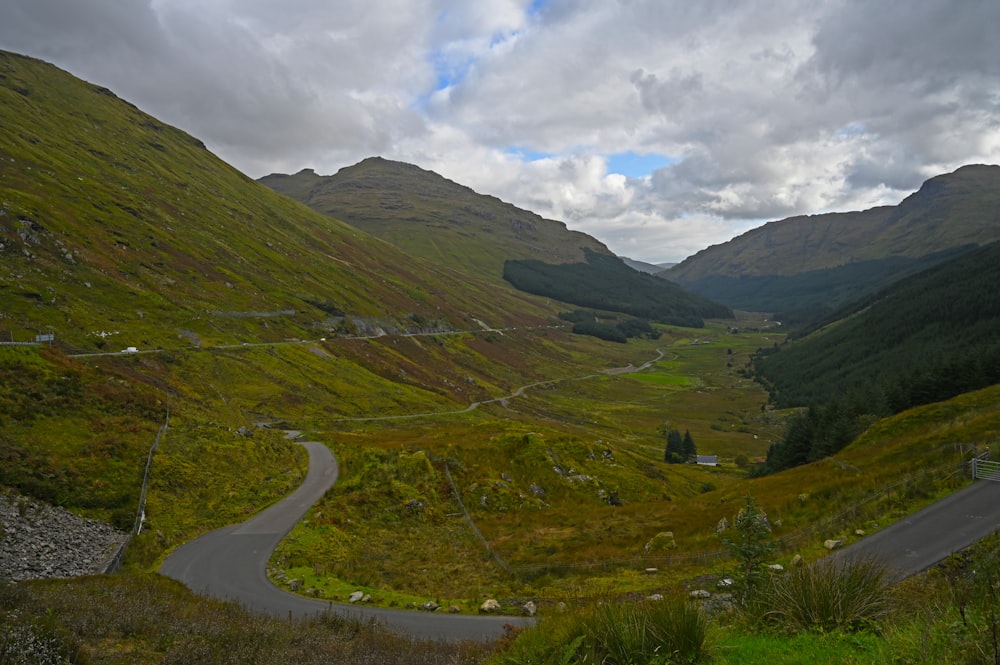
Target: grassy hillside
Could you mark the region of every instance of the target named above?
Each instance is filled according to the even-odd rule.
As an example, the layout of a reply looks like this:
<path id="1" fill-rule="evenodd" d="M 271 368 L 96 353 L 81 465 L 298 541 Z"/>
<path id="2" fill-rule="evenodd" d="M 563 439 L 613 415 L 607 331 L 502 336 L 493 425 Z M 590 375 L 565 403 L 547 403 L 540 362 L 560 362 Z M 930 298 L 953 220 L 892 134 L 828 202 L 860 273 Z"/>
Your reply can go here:
<path id="1" fill-rule="evenodd" d="M 885 206 L 864 211 L 795 217 L 766 224 L 722 244 L 709 247 L 661 274 L 683 286 L 732 307 L 756 311 L 785 312 L 822 307 L 828 310 L 850 299 L 879 289 L 892 281 L 940 261 L 962 248 L 989 243 L 1000 238 L 1000 166 L 973 165 L 930 179 L 923 186 L 896 206 Z"/>
<path id="2" fill-rule="evenodd" d="M 113 95 L 41 62 L 11 54 L 0 54 L 0 256 L 0 291 L 4 300 L 0 329 L 19 340 L 51 328 L 59 340 L 78 350 L 135 346 L 141 349 L 178 345 L 178 335 L 192 344 L 318 336 L 345 317 L 378 320 L 383 327 L 407 327 L 410 314 L 441 327 L 473 328 L 470 315 L 487 316 L 505 296 L 463 277 L 464 289 L 451 289 L 455 274 L 423 264 L 387 244 L 293 202 L 248 179 L 210 154 L 197 139 L 163 124 Z M 531 311 L 529 304 L 511 302 L 504 312 Z M 129 337 L 98 336 L 127 329 Z"/>
<path id="3" fill-rule="evenodd" d="M 320 176 L 308 169 L 293 175 L 273 174 L 260 179 L 261 183 L 304 203 L 318 211 L 344 221 L 393 244 L 409 254 L 430 260 L 435 265 L 450 266 L 470 275 L 501 282 L 504 260 L 538 258 L 553 263 L 582 262 L 584 248 L 609 255 L 609 250 L 597 240 L 585 234 L 568 230 L 563 223 L 546 219 L 493 197 L 479 194 L 469 188 L 413 165 L 370 157 L 331 176 Z"/>

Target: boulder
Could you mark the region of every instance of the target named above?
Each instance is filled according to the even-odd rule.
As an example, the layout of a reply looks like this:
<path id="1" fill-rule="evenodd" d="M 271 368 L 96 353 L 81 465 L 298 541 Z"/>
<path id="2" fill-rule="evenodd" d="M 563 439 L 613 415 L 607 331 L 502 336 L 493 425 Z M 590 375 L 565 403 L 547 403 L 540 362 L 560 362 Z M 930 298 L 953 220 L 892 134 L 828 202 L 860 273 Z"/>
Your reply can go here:
<path id="1" fill-rule="evenodd" d="M 420 605 L 419 608 L 420 610 L 432 612 L 437 610 L 440 606 L 436 602 L 432 601 L 428 601 Z"/>
<path id="2" fill-rule="evenodd" d="M 677 547 L 673 532 L 669 531 L 665 531 L 657 534 L 647 542 L 643 549 L 648 553 L 673 549 Z"/>
<path id="3" fill-rule="evenodd" d="M 665 597 L 661 594 L 657 593 L 653 593 L 645 597 L 647 601 L 656 602 L 662 601 Z"/>
<path id="4" fill-rule="evenodd" d="M 479 608 L 479 612 L 485 614 L 490 614 L 495 613 L 500 611 L 501 607 L 498 601 L 492 598 L 486 600 L 481 604 Z"/>
<path id="5" fill-rule="evenodd" d="M 363 599 L 365 594 L 361 591 L 356 591 L 351 593 L 348 599 L 349 602 L 353 604 L 354 603 L 361 602 Z"/>
<path id="6" fill-rule="evenodd" d="M 794 567 L 798 567 L 802 565 L 804 561 L 802 556 L 798 554 L 795 554 L 790 561 L 790 566 Z"/>
<path id="7" fill-rule="evenodd" d="M 522 614 L 525 616 L 532 617 L 536 614 L 537 610 L 535 603 L 531 601 L 527 601 L 522 607 Z"/>
<path id="8" fill-rule="evenodd" d="M 711 593 L 709 591 L 702 589 L 698 589 L 690 592 L 689 596 L 693 599 L 706 599 L 711 597 Z"/>
<path id="9" fill-rule="evenodd" d="M 768 570 L 774 573 L 779 573 L 784 571 L 784 567 L 780 564 L 771 564 L 767 566 Z"/>
<path id="10" fill-rule="evenodd" d="M 824 547 L 829 550 L 833 550 L 838 548 L 842 546 L 843 542 L 841 539 L 829 539 L 824 542 Z"/>

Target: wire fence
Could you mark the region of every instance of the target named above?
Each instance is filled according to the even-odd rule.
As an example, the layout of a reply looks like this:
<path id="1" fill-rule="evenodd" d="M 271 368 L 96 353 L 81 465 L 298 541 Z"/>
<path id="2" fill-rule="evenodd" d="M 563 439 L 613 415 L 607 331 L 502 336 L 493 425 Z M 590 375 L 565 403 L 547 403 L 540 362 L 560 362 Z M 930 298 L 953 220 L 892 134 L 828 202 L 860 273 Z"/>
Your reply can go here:
<path id="1" fill-rule="evenodd" d="M 170 413 L 168 405 L 164 423 L 159 428 L 153 443 L 148 452 L 136 515 L 132 531 L 120 546 L 105 568 L 105 573 L 114 573 L 120 569 L 124 555 L 132 538 L 140 534 L 145 518 L 145 509 L 153 458 L 163 436 L 169 427 Z"/>

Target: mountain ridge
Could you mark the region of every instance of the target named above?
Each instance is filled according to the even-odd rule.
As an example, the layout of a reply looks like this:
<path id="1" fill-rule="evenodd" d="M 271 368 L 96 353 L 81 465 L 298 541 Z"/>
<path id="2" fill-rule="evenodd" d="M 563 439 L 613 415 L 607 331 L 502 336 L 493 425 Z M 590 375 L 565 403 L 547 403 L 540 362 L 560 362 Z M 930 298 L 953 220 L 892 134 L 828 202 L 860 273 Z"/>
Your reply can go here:
<path id="1" fill-rule="evenodd" d="M 895 206 L 882 206 L 861 211 L 798 216 L 764 224 L 724 243 L 708 247 L 659 275 L 732 307 L 762 311 L 780 311 L 812 308 L 825 298 L 835 307 L 932 264 L 936 254 L 944 256 L 963 247 L 974 247 L 1000 239 L 1000 165 L 966 165 L 952 173 L 935 176 Z"/>
<path id="2" fill-rule="evenodd" d="M 563 222 L 547 219 L 490 195 L 484 195 L 422 167 L 377 157 L 369 157 L 330 176 L 318 176 L 313 169 L 304 169 L 293 175 L 273 174 L 260 178 L 260 182 L 309 206 L 317 211 L 343 221 L 395 245 L 408 253 L 428 259 L 439 265 L 450 265 L 474 275 L 501 282 L 504 261 L 512 259 L 541 259 L 554 263 L 585 262 L 584 249 L 614 255 L 601 241 L 583 233 L 569 230 Z"/>

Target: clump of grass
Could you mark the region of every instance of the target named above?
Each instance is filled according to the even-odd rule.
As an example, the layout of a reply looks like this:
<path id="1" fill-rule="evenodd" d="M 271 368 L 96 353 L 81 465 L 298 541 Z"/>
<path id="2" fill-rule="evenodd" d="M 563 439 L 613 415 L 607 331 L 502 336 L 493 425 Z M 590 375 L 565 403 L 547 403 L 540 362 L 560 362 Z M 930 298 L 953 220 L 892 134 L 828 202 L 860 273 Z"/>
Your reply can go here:
<path id="1" fill-rule="evenodd" d="M 793 569 L 786 574 L 775 576 L 759 588 L 759 592 L 747 609 L 754 616 L 764 623 L 793 631 L 855 631 L 876 627 L 890 614 L 892 607 L 886 566 L 879 561 L 867 560 L 822 560 L 812 565 Z"/>
<path id="2" fill-rule="evenodd" d="M 570 663 L 599 663 L 607 665 L 629 665 L 633 663 L 696 663 L 708 658 L 708 620 L 696 606 L 679 597 L 656 602 L 630 603 L 613 602 L 546 618 L 536 626 L 523 632 L 513 646 L 497 655 L 490 662 L 496 665 L 510 665 L 528 663 L 563 665 Z"/>

